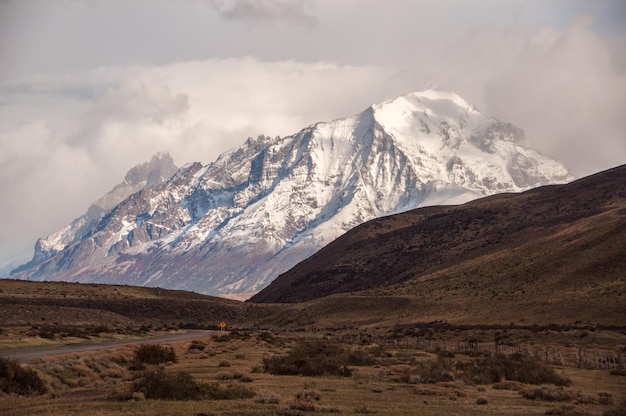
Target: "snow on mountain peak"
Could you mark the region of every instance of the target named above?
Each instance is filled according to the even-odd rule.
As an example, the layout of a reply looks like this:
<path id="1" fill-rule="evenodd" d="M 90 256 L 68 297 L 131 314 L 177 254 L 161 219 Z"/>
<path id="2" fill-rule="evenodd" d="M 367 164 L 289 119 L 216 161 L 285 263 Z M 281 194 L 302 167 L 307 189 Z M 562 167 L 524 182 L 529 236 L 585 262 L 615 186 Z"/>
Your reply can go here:
<path id="1" fill-rule="evenodd" d="M 87 281 L 149 285 L 192 290 L 211 294 L 258 291 L 280 274 L 351 228 L 374 217 L 434 204 L 458 203 L 497 192 L 514 192 L 549 183 L 561 183 L 573 179 L 561 164 L 526 147 L 522 129 L 484 116 L 458 95 L 434 87 L 371 106 L 356 116 L 312 125 L 291 136 L 274 139 L 261 135 L 222 155 L 205 167 L 198 163 L 184 165 L 169 181 L 143 188 L 100 217 L 97 223 L 64 246 L 63 251 L 22 268 L 17 278 Z"/>
<path id="2" fill-rule="evenodd" d="M 78 241 L 101 219 L 103 215 L 132 194 L 143 188 L 164 182 L 170 178 L 177 170 L 172 158 L 168 152 L 164 151 L 154 155 L 149 162 L 140 164 L 130 169 L 126 174 L 123 182 L 117 185 L 109 192 L 92 203 L 86 213 L 56 232 L 46 237 L 38 239 L 35 245 L 35 252 L 32 261 L 15 270 L 19 270 L 45 261 L 70 245 Z"/>

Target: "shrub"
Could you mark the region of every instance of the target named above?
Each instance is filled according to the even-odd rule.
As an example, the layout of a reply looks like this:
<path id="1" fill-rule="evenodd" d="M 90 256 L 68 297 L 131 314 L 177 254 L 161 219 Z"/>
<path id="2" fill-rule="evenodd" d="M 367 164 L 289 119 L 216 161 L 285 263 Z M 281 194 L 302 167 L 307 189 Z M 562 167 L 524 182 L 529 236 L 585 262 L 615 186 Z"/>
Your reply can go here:
<path id="1" fill-rule="evenodd" d="M 492 386 L 493 389 L 498 390 L 503 390 L 520 391 L 524 389 L 525 385 L 522 383 L 514 381 L 504 381 L 502 382 L 494 383 Z"/>
<path id="2" fill-rule="evenodd" d="M 233 341 L 238 340 L 245 340 L 249 338 L 250 334 L 246 332 L 240 332 L 236 330 L 232 330 L 231 332 L 218 335 L 215 335 L 211 338 L 216 342 L 220 343 Z"/>
<path id="3" fill-rule="evenodd" d="M 321 397 L 320 393 L 314 390 L 307 390 L 299 392 L 295 396 L 295 398 L 299 400 L 312 401 L 312 400 L 316 401 L 320 401 Z"/>
<path id="4" fill-rule="evenodd" d="M 454 378 L 452 362 L 448 359 L 440 357 L 436 360 L 417 363 L 414 371 L 420 376 L 417 378 L 408 374 L 400 380 L 406 382 L 413 384 L 418 381 L 431 384 L 441 382 L 453 381 Z"/>
<path id="5" fill-rule="evenodd" d="M 254 396 L 254 401 L 255 403 L 264 404 L 279 404 L 281 399 L 282 398 L 278 395 L 273 393 L 259 393 Z"/>
<path id="6" fill-rule="evenodd" d="M 316 376 L 330 375 L 343 376 L 347 377 L 352 375 L 352 371 L 346 367 L 348 356 L 347 352 L 337 344 L 333 344 L 326 341 L 314 340 L 316 341 L 302 341 L 295 346 L 287 355 L 281 356 L 276 356 L 263 359 L 264 370 L 272 374 L 279 375 L 293 375 Z"/>
<path id="7" fill-rule="evenodd" d="M 601 392 L 596 396 L 585 395 L 579 391 L 574 391 L 560 387 L 559 387 L 545 385 L 532 389 L 523 390 L 519 393 L 525 398 L 533 400 L 537 400 L 559 402 L 570 402 L 578 404 L 593 404 L 608 405 L 612 402 L 610 394 Z"/>
<path id="8" fill-rule="evenodd" d="M 315 403 L 307 400 L 296 400 L 288 406 L 292 410 L 296 410 L 313 412 L 317 409 L 315 408 L 317 407 Z"/>
<path id="9" fill-rule="evenodd" d="M 376 360 L 373 356 L 366 352 L 361 350 L 354 351 L 350 351 L 346 353 L 345 361 L 345 365 L 360 366 L 371 366 L 376 364 Z"/>
<path id="10" fill-rule="evenodd" d="M 188 348 L 188 351 L 195 350 L 204 351 L 206 347 L 206 345 L 200 341 L 196 340 L 192 340 L 191 343 Z"/>
<path id="11" fill-rule="evenodd" d="M 224 381 L 225 380 L 231 380 L 234 378 L 233 374 L 232 374 L 228 372 L 221 372 L 217 375 L 217 379 L 220 380 Z"/>
<path id="12" fill-rule="evenodd" d="M 593 414 L 585 410 L 574 405 L 566 404 L 559 407 L 550 409 L 544 413 L 547 415 L 572 416 L 593 416 Z"/>
<path id="13" fill-rule="evenodd" d="M 525 398 L 533 400 L 552 401 L 562 402 L 563 401 L 570 401 L 575 397 L 573 392 L 566 390 L 562 388 L 558 388 L 547 386 L 542 386 L 535 388 L 521 391 L 520 394 Z"/>
<path id="14" fill-rule="evenodd" d="M 95 335 L 102 333 L 107 333 L 112 331 L 105 325 L 97 325 L 92 328 L 90 328 L 91 332 Z"/>
<path id="15" fill-rule="evenodd" d="M 182 372 L 169 374 L 162 370 L 157 371 L 146 372 L 143 377 L 136 381 L 134 385 L 134 391 L 138 391 L 144 393 L 146 398 L 151 399 L 180 400 L 198 400 L 202 398 L 202 386 L 195 381 L 190 374 Z"/>
<path id="16" fill-rule="evenodd" d="M 372 410 L 368 408 L 365 406 L 362 406 L 355 408 L 353 412 L 357 414 L 374 414 L 377 412 L 374 410 Z"/>
<path id="17" fill-rule="evenodd" d="M 463 372 L 463 377 L 467 382 L 471 382 L 477 384 L 486 384 L 497 383 L 503 380 L 512 381 L 516 381 L 521 383 L 538 385 L 543 384 L 551 384 L 561 386 L 569 386 L 570 380 L 561 376 L 539 359 L 531 356 L 526 356 L 519 354 L 515 354 L 509 357 L 499 354 L 494 356 L 485 358 L 472 363 L 463 365 L 457 364 L 457 369 Z"/>
<path id="18" fill-rule="evenodd" d="M 146 398 L 151 399 L 178 400 L 200 400 L 204 399 L 223 400 L 231 399 L 250 398 L 254 396 L 254 391 L 241 386 L 230 386 L 222 387 L 218 383 L 210 384 L 200 383 L 196 382 L 190 374 L 185 372 L 167 373 L 162 370 L 145 372 L 142 378 L 138 379 L 133 386 L 134 391 L 144 393 Z"/>
<path id="19" fill-rule="evenodd" d="M 10 394 L 26 395 L 37 394 L 41 395 L 48 391 L 43 381 L 34 370 L 22 367 L 16 361 L 3 358 L 0 358 L 0 391 Z"/>
<path id="20" fill-rule="evenodd" d="M 169 362 L 176 362 L 177 360 L 175 352 L 173 348 L 169 346 L 162 346 L 158 344 L 142 344 L 136 349 L 134 354 L 136 362 L 153 365 L 163 364 Z"/>
<path id="21" fill-rule="evenodd" d="M 257 339 L 263 341 L 267 342 L 269 344 L 274 344 L 276 341 L 276 337 L 274 337 L 271 333 L 267 332 L 263 332 L 257 335 Z"/>
<path id="22" fill-rule="evenodd" d="M 611 409 L 606 410 L 603 414 L 603 416 L 622 416 L 626 415 L 626 400 L 622 400 L 619 405 Z"/>
<path id="23" fill-rule="evenodd" d="M 221 386 L 217 383 L 213 383 L 215 384 L 204 385 L 204 398 L 208 399 L 217 400 L 225 400 L 244 399 L 251 398 L 255 396 L 255 392 L 245 387 L 238 385 Z"/>

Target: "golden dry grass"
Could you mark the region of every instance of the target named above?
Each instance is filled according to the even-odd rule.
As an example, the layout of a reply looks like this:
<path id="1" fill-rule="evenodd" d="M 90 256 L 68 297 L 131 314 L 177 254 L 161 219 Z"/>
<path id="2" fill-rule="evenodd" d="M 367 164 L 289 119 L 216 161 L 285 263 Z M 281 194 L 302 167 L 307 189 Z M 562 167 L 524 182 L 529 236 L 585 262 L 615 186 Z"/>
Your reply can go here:
<path id="1" fill-rule="evenodd" d="M 129 366 L 135 347 L 124 347 L 113 350 L 70 355 L 31 361 L 27 365 L 40 373 L 50 388 L 50 393 L 40 397 L 0 396 L 0 414 L 9 416 L 44 415 L 83 415 L 108 416 L 132 414 L 137 415 L 257 415 L 338 413 L 342 414 L 417 415 L 542 415 L 553 409 L 559 409 L 565 404 L 587 414 L 602 414 L 609 406 L 598 404 L 556 403 L 528 400 L 512 389 L 496 389 L 491 385 L 474 385 L 458 380 L 433 384 L 412 384 L 398 379 L 417 362 L 434 359 L 435 354 L 412 348 L 389 346 L 377 349 L 375 344 L 367 346 L 344 344 L 346 348 L 361 348 L 384 351 L 376 365 L 354 368 L 352 377 L 324 377 L 276 376 L 260 371 L 264 357 L 287 353 L 297 340 L 279 337 L 267 338 L 254 333 L 247 336 L 225 337 L 221 339 L 208 338 L 192 342 L 172 343 L 179 361 L 164 367 L 167 372 L 187 371 L 199 382 L 242 385 L 253 390 L 258 395 L 251 399 L 183 401 L 151 400 L 114 401 L 111 396 L 128 390 L 134 376 Z M 611 376 L 607 370 L 589 370 L 567 367 L 557 369 L 572 380 L 571 390 L 594 398 L 601 393 L 610 394 L 614 403 L 626 398 L 626 377 Z M 455 359 L 467 362 L 471 357 L 459 355 Z M 477 399 L 486 399 L 487 405 L 477 405 Z"/>

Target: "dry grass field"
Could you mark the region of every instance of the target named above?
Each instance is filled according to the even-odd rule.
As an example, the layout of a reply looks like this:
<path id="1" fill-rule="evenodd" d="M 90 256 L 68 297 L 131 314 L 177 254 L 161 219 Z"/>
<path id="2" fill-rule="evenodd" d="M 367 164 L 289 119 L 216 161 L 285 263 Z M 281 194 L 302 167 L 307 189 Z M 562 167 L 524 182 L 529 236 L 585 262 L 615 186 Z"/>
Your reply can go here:
<path id="1" fill-rule="evenodd" d="M 625 414 L 626 377 L 612 374 L 607 370 L 595 370 L 563 366 L 546 367 L 542 360 L 527 359 L 517 370 L 527 382 L 504 380 L 498 369 L 512 368 L 516 361 L 505 361 L 499 368 L 495 356 L 484 353 L 455 353 L 421 349 L 389 343 L 338 343 L 331 339 L 271 335 L 267 332 L 229 332 L 208 338 L 159 346 L 166 350 L 170 346 L 176 358 L 175 362 L 141 365 L 136 359 L 138 347 L 132 346 L 102 351 L 32 360 L 22 366 L 36 371 L 48 389 L 43 395 L 26 395 L 6 394 L 0 396 L 0 414 L 5 415 L 157 415 L 304 415 L 323 413 L 389 415 L 610 415 Z M 150 391 L 138 391 L 147 374 L 154 374 L 173 391 L 189 392 L 199 385 L 207 387 L 208 396 L 185 400 L 150 398 Z M 306 355 L 287 363 L 286 372 L 316 371 L 328 365 L 323 375 L 270 374 L 276 364 L 270 357 L 285 357 L 304 346 Z M 545 383 L 529 384 L 533 375 L 550 370 L 556 381 L 567 379 L 566 386 Z M 330 347 L 334 353 L 329 357 L 323 354 Z M 333 363 L 339 366 L 338 373 L 333 374 Z M 167 384 L 174 377 L 176 387 Z"/>

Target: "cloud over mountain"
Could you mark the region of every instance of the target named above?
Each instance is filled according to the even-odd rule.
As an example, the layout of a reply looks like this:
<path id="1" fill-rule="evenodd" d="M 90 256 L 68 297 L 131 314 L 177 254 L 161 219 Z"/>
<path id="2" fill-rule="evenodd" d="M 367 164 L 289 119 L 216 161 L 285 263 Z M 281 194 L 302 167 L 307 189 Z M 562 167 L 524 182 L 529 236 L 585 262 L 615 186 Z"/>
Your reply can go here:
<path id="1" fill-rule="evenodd" d="M 623 22 L 626 2 L 526 1 L 514 7 L 508 2 L 485 0 L 453 2 L 455 13 L 450 13 L 449 2 L 268 0 L 260 1 L 76 1 L 52 0 L 48 2 L 25 0 L 0 2 L 0 188 L 5 202 L 0 209 L 0 260 L 30 257 L 33 241 L 74 219 L 92 201 L 116 183 L 126 170 L 161 150 L 169 150 L 178 164 L 194 160 L 209 162 L 222 152 L 260 134 L 286 135 L 310 123 L 356 114 L 370 104 L 422 89 L 433 82 L 460 93 L 484 112 L 524 128 L 533 145 L 564 162 L 577 178 L 626 161 L 626 34 Z M 37 215 L 45 205 L 47 217 Z"/>

